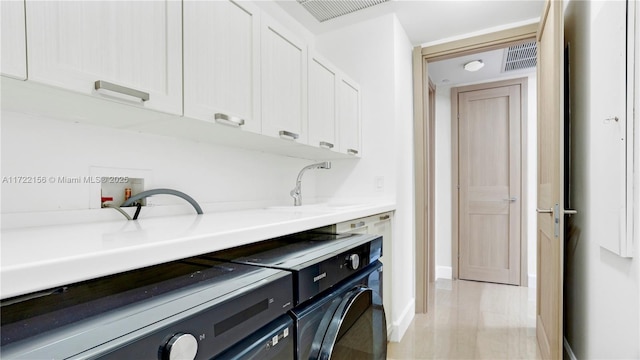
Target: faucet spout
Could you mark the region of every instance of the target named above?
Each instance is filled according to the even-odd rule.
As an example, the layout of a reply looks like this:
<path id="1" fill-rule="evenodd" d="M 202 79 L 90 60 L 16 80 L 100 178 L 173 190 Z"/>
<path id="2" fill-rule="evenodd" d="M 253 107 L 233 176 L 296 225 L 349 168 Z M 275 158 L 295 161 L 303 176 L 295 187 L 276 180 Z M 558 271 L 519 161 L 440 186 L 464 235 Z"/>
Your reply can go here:
<path id="1" fill-rule="evenodd" d="M 299 173 L 297 177 L 295 187 L 291 190 L 290 194 L 294 200 L 294 206 L 301 206 L 302 204 L 301 184 L 303 175 L 307 170 L 314 169 L 331 169 L 331 162 L 326 161 L 324 162 L 316 163 L 311 165 L 305 166 Z"/>

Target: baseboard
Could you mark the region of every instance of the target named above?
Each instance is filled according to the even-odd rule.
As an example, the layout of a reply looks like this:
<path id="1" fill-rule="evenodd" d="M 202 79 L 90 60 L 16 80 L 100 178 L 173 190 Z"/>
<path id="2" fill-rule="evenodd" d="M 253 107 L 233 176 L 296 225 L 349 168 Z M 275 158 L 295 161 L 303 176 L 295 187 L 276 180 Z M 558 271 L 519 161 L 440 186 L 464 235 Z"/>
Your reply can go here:
<path id="1" fill-rule="evenodd" d="M 389 336 L 388 340 L 392 342 L 400 342 L 402 338 L 407 330 L 415 314 L 415 298 L 411 298 L 409 302 L 399 317 L 398 321 L 393 321 L 393 324 L 390 336 Z"/>
<path id="2" fill-rule="evenodd" d="M 528 287 L 531 288 L 536 288 L 537 286 L 537 276 L 534 274 L 529 274 L 528 277 Z"/>
<path id="3" fill-rule="evenodd" d="M 568 358 L 570 360 L 577 360 L 577 359 L 571 348 L 571 346 L 565 336 L 563 339 L 564 348 L 565 358 Z"/>
<path id="4" fill-rule="evenodd" d="M 452 279 L 452 267 L 450 266 L 437 266 L 436 269 L 436 279 Z"/>

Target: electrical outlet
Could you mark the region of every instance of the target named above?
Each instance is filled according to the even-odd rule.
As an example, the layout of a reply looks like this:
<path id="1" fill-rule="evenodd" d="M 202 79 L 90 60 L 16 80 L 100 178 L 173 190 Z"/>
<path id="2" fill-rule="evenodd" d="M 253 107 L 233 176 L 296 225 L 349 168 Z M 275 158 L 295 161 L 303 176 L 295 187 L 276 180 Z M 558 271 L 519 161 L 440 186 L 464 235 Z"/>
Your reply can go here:
<path id="1" fill-rule="evenodd" d="M 101 206 L 104 207 L 104 204 L 109 202 L 113 205 L 118 206 L 130 198 L 144 191 L 144 178 L 132 178 L 124 176 L 108 176 L 104 177 L 100 177 L 101 187 Z M 146 199 L 138 201 L 142 206 L 146 206 Z"/>
<path id="2" fill-rule="evenodd" d="M 374 177 L 374 187 L 375 191 L 380 192 L 384 191 L 384 177 L 382 176 L 378 176 Z"/>
<path id="3" fill-rule="evenodd" d="M 90 171 L 91 177 L 97 179 L 91 186 L 90 208 L 95 209 L 104 207 L 105 203 L 115 206 L 119 206 L 124 202 L 126 198 L 133 196 L 147 189 L 153 188 L 152 179 L 152 171 L 139 169 L 114 168 L 98 167 L 90 167 Z M 150 197 L 140 201 L 143 206 L 151 205 Z"/>

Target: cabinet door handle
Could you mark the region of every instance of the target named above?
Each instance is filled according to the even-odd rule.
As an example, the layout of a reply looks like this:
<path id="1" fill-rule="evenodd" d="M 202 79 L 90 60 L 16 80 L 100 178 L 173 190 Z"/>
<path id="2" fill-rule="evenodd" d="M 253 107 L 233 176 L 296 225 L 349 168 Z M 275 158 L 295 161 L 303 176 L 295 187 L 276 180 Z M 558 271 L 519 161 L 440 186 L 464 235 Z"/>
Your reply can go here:
<path id="1" fill-rule="evenodd" d="M 381 217 L 380 215 L 380 220 L 386 220 L 390 219 L 390 215 L 382 215 Z"/>
<path id="2" fill-rule="evenodd" d="M 355 229 L 360 228 L 365 226 L 365 222 L 363 221 L 361 221 L 357 223 L 352 223 L 351 225 L 351 229 Z"/>
<path id="3" fill-rule="evenodd" d="M 323 148 L 332 149 L 334 146 L 334 144 L 328 142 L 322 141 L 319 144 L 320 147 Z"/>
<path id="4" fill-rule="evenodd" d="M 96 91 L 101 89 L 111 91 L 140 99 L 144 102 L 150 99 L 149 93 L 126 87 L 112 83 L 101 80 L 96 80 L 94 86 Z"/>
<path id="5" fill-rule="evenodd" d="M 352 149 L 347 149 L 347 153 L 351 155 L 357 155 L 359 153 L 358 150 Z"/>
<path id="6" fill-rule="evenodd" d="M 240 127 L 244 125 L 245 124 L 245 120 L 240 118 L 221 113 L 216 113 L 214 116 L 215 121 L 218 123 L 222 124 L 236 127 Z"/>
<path id="7" fill-rule="evenodd" d="M 279 136 L 282 138 L 290 139 L 291 140 L 295 140 L 299 138 L 299 134 L 283 130 L 279 131 Z"/>

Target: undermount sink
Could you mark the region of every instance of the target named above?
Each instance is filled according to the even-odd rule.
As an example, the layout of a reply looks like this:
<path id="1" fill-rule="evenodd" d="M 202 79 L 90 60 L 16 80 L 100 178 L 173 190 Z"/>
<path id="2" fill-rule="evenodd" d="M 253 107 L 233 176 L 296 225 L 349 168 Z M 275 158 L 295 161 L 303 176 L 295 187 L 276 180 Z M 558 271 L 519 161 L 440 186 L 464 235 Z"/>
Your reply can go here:
<path id="1" fill-rule="evenodd" d="M 275 206 L 267 207 L 268 210 L 281 210 L 301 212 L 331 212 L 343 210 L 348 210 L 365 206 L 368 204 L 358 203 L 318 203 L 316 204 L 311 204 L 299 206 L 290 205 L 284 206 Z"/>

